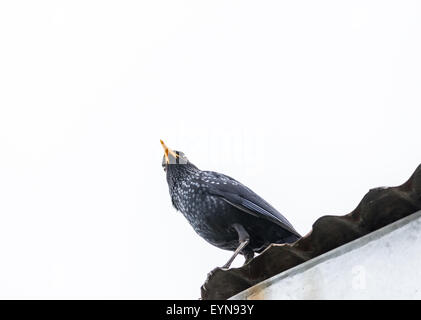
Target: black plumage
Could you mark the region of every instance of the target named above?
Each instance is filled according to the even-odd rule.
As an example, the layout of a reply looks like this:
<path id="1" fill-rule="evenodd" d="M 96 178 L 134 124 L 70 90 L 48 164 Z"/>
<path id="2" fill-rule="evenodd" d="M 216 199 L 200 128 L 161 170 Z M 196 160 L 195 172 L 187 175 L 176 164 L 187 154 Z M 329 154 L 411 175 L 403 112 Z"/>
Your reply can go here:
<path id="1" fill-rule="evenodd" d="M 171 150 L 161 141 L 165 151 L 162 165 L 166 173 L 169 190 L 173 206 L 184 215 L 196 232 L 208 242 L 221 249 L 236 251 L 224 267 L 229 267 L 236 255 L 240 253 L 246 257 L 246 263 L 253 258 L 255 252 L 259 253 L 272 243 L 289 243 L 294 242 L 301 237 L 288 220 L 267 202 L 247 187 L 229 176 L 211 171 L 202 171 L 192 164 L 182 152 Z"/>

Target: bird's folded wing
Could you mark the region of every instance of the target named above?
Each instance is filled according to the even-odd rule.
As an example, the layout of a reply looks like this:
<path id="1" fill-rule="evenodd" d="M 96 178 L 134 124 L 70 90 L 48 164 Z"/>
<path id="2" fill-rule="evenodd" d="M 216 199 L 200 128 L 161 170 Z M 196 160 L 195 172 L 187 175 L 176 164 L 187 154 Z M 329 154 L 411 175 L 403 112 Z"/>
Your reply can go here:
<path id="1" fill-rule="evenodd" d="M 299 233 L 295 230 L 289 221 L 281 214 L 263 199 L 248 188 L 236 181 L 236 184 L 212 184 L 209 188 L 209 193 L 220 198 L 235 207 L 249 214 L 259 217 L 268 219 L 279 225 L 283 228 L 300 237 Z"/>

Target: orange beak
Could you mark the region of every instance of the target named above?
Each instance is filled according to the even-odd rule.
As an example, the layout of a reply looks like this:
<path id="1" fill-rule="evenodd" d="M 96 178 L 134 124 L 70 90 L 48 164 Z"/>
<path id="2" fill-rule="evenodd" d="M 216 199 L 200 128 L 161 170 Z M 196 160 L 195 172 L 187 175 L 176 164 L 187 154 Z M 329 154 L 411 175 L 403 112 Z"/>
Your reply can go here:
<path id="1" fill-rule="evenodd" d="M 170 163 L 168 154 L 170 154 L 172 155 L 176 158 L 180 156 L 178 155 L 172 150 L 168 148 L 162 140 L 160 140 L 162 146 L 164 150 L 164 153 L 167 164 L 169 164 Z"/>

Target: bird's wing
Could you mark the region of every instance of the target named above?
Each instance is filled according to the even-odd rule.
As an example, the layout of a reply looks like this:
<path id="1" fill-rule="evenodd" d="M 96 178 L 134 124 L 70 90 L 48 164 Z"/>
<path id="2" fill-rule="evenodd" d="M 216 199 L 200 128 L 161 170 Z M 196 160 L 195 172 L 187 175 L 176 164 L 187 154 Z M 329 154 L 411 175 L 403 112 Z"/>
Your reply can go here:
<path id="1" fill-rule="evenodd" d="M 279 225 L 283 228 L 300 237 L 300 234 L 296 231 L 288 220 L 280 213 L 263 199 L 251 190 L 239 182 L 232 178 L 225 175 L 212 172 L 213 176 L 217 176 L 218 181 L 223 181 L 218 184 L 214 183 L 208 184 L 208 193 L 218 197 L 235 207 L 246 213 L 262 218 L 264 217 Z"/>

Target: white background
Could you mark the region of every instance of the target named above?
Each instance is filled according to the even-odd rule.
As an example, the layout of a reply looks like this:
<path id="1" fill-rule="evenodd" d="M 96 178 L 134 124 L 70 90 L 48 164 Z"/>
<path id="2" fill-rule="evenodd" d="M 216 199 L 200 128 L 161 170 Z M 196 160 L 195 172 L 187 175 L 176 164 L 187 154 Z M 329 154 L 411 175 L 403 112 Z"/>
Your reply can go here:
<path id="1" fill-rule="evenodd" d="M 0 298 L 199 298 L 200 287 L 210 270 L 225 263 L 231 253 L 211 246 L 195 234 L 182 215 L 172 208 L 164 173 L 161 167 L 162 149 L 159 142 L 161 138 L 171 147 L 183 151 L 199 168 L 223 172 L 246 184 L 283 213 L 303 235 L 307 233 L 316 219 L 325 214 L 345 214 L 353 210 L 369 188 L 402 184 L 421 161 L 420 134 L 421 98 L 421 5 L 415 1 L 223 1 L 1 1 L 0 6 Z M 238 258 L 234 266 L 242 265 L 243 258 Z"/>

